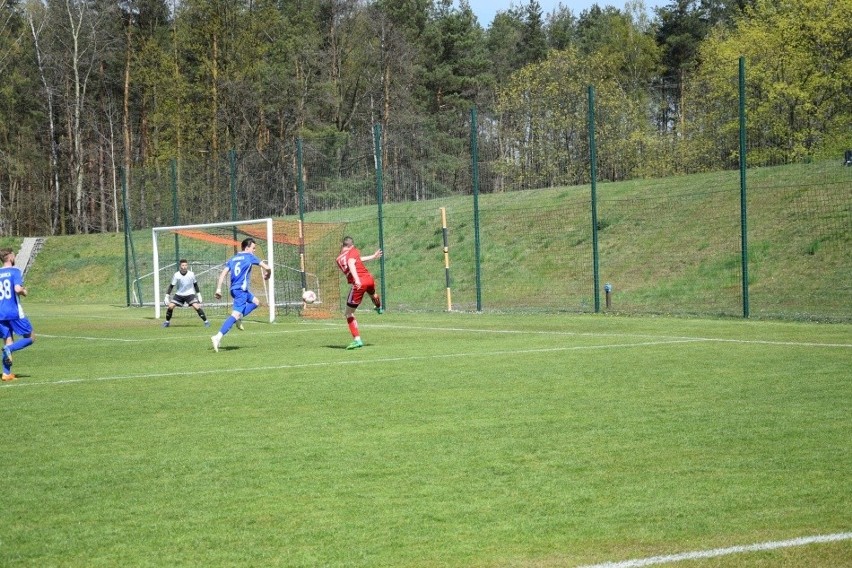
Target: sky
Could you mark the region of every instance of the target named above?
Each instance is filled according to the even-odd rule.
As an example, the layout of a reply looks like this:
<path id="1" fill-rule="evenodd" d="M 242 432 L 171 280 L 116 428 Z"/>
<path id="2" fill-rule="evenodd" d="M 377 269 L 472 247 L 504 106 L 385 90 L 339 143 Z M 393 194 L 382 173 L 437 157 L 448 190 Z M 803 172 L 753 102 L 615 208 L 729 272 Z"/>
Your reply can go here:
<path id="1" fill-rule="evenodd" d="M 484 28 L 488 28 L 492 22 L 495 15 L 498 11 L 505 11 L 512 7 L 522 7 L 528 5 L 528 0 L 469 0 L 470 6 L 477 17 L 480 25 Z M 575 16 L 579 16 L 583 10 L 590 8 L 595 3 L 602 7 L 613 6 L 620 9 L 624 8 L 625 0 L 538 0 L 544 16 L 554 10 L 560 3 L 571 10 Z M 653 8 L 669 4 L 671 0 L 644 0 L 650 16 L 653 16 Z"/>

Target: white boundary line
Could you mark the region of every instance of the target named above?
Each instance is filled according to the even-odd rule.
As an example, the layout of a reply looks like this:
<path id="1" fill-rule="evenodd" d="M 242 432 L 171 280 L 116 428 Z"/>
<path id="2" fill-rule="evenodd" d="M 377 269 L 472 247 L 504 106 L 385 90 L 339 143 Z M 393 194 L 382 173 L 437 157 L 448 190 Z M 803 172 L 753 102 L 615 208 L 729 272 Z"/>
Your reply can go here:
<path id="1" fill-rule="evenodd" d="M 852 348 L 852 343 L 827 343 L 763 340 L 759 339 L 734 339 L 692 336 L 673 336 L 633 333 L 599 332 L 577 332 L 553 330 L 524 330 L 444 327 L 412 326 L 385 324 L 371 324 L 370 327 L 376 329 L 400 329 L 426 331 L 461 332 L 486 334 L 539 335 L 577 337 L 634 338 L 662 341 L 672 340 L 694 342 L 711 342 L 722 343 L 804 347 L 843 348 Z M 340 329 L 342 324 L 337 322 L 330 323 L 297 323 L 298 329 L 280 329 L 259 331 L 260 334 L 283 334 Z M 117 342 L 133 343 L 138 342 L 162 341 L 166 336 L 139 339 L 130 339 L 107 337 L 68 336 L 49 334 L 38 334 L 43 338 Z M 170 334 L 167 339 L 171 341 L 182 339 L 193 340 L 199 339 L 194 335 L 184 335 Z"/>
<path id="2" fill-rule="evenodd" d="M 586 337 L 648 339 L 648 341 L 599 345 L 569 346 L 520 350 L 501 350 L 384 358 L 368 360 L 325 362 L 256 367 L 231 370 L 238 371 L 263 371 L 340 366 L 354 364 L 395 362 L 466 357 L 482 357 L 591 350 L 708 342 L 810 347 L 852 348 L 852 344 L 768 341 L 764 340 L 743 340 L 680 336 L 657 336 L 649 334 L 583 332 L 497 329 L 414 326 L 379 324 L 370 327 L 389 329 L 410 329 L 414 330 L 503 334 L 519 334 Z M 45 386 L 134 379 L 164 378 L 178 376 L 208 375 L 221 372 L 220 368 L 215 370 L 107 376 L 103 377 L 62 379 L 57 381 L 31 382 L 2 385 L 0 388 L 20 388 L 34 386 Z M 134 343 L 180 339 L 199 341 L 199 335 L 176 336 L 172 334 L 143 339 L 68 336 L 41 334 L 43 338 Z M 283 334 L 337 330 L 341 324 L 328 322 L 317 324 L 299 323 L 298 328 L 288 329 L 264 330 L 261 334 Z"/>
<path id="3" fill-rule="evenodd" d="M 486 357 L 527 354 L 603 349 L 639 347 L 694 342 L 696 340 L 667 340 L 663 341 L 586 346 L 572 346 L 518 350 L 500 350 L 484 352 L 471 352 L 444 354 L 420 355 L 414 356 L 318 362 L 313 363 L 289 364 L 243 368 L 230 368 L 229 372 L 250 372 L 314 368 L 324 368 L 340 366 L 404 362 L 467 357 Z M 49 386 L 123 380 L 199 376 L 223 373 L 221 368 L 192 371 L 187 370 L 172 372 L 106 376 L 102 377 L 62 379 L 53 381 L 14 383 L 4 385 L 0 388 L 20 388 L 38 386 Z"/>
<path id="4" fill-rule="evenodd" d="M 202 335 L 192 334 L 188 333 L 179 335 L 166 330 L 162 336 L 136 339 L 109 337 L 81 336 L 58 335 L 52 334 L 38 334 L 38 338 L 44 338 L 79 341 L 78 340 L 115 342 L 126 343 L 137 343 L 158 342 L 167 341 L 171 343 L 179 340 L 194 341 L 201 339 L 205 339 L 208 344 L 210 333 L 215 332 L 218 328 L 211 327 L 202 329 L 206 332 Z M 271 331 L 264 331 L 251 334 L 253 335 L 269 335 L 288 334 L 310 332 L 319 332 L 334 331 L 330 328 L 307 327 L 300 329 L 283 329 Z"/>
<path id="5" fill-rule="evenodd" d="M 671 563 L 687 560 L 693 560 L 719 557 L 734 554 L 763 551 L 821 543 L 837 542 L 852 539 L 852 532 L 804 537 L 781 541 L 775 541 L 701 551 L 697 551 L 616 562 L 609 562 L 598 564 L 582 566 L 578 568 L 639 568 L 647 566 Z"/>
<path id="6" fill-rule="evenodd" d="M 370 328 L 409 329 L 432 331 L 467 332 L 479 333 L 512 334 L 547 335 L 586 337 L 628 337 L 662 339 L 671 339 L 712 342 L 788 346 L 819 347 L 833 347 L 852 348 L 852 343 L 824 343 L 785 341 L 714 338 L 708 337 L 654 335 L 650 334 L 626 333 L 591 332 L 576 332 L 551 330 L 547 331 L 539 330 L 484 329 L 478 328 L 457 328 L 409 326 L 374 324 Z"/>

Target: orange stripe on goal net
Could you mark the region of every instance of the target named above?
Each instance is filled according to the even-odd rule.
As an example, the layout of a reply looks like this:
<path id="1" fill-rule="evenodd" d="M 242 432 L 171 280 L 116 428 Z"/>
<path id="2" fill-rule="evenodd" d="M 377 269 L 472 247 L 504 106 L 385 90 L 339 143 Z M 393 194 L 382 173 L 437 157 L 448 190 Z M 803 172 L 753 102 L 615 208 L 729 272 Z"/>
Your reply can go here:
<path id="1" fill-rule="evenodd" d="M 299 246 L 300 242 L 299 238 L 298 223 L 294 221 L 273 221 L 273 243 Z M 198 230 L 184 229 L 177 229 L 175 233 L 193 239 L 236 247 L 240 246 L 242 242 L 219 234 L 214 234 Z M 304 239 L 306 244 L 322 239 L 329 233 L 340 229 L 340 223 L 312 223 L 304 225 L 305 231 Z M 259 241 L 265 241 L 267 236 L 265 226 L 238 226 L 237 230 L 241 233 L 252 237 Z"/>
<path id="2" fill-rule="evenodd" d="M 240 242 L 230 238 L 219 235 L 207 233 L 202 231 L 187 230 L 182 229 L 173 231 L 176 233 L 183 236 L 194 239 L 218 244 L 222 244 L 230 246 L 240 246 Z"/>

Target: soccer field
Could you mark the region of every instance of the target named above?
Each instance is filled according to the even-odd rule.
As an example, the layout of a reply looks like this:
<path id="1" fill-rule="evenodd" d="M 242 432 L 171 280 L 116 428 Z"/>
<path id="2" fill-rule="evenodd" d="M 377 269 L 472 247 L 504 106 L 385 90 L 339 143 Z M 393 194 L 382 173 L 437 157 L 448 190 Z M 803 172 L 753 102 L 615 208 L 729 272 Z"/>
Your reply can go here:
<path id="1" fill-rule="evenodd" d="M 852 550 L 852 326 L 749 321 L 557 315 L 411 314 L 358 312 L 365 348 L 347 352 L 350 337 L 344 321 L 281 318 L 274 325 L 255 319 L 228 334 L 215 354 L 209 340 L 222 318 L 207 329 L 186 309 L 164 330 L 148 310 L 102 306 L 66 307 L 28 304 L 37 343 L 13 356 L 17 381 L 0 385 L 0 480 L 0 566 L 189 566 L 476 567 L 675 566 L 851 566 Z"/>

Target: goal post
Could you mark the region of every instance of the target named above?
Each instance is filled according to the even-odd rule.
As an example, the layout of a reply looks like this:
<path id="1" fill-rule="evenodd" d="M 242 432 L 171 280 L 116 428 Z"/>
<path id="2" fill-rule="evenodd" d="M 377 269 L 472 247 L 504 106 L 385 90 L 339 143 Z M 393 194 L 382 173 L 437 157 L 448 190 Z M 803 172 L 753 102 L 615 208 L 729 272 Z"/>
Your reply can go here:
<path id="1" fill-rule="evenodd" d="M 252 318 L 266 319 L 266 309 L 270 323 L 286 313 L 307 317 L 330 317 L 339 310 L 341 299 L 338 270 L 335 262 L 345 225 L 341 223 L 304 223 L 300 220 L 264 218 L 240 221 L 154 227 L 152 231 L 152 264 L 148 272 L 146 264 L 137 268 L 137 272 L 146 273 L 137 279 L 136 289 L 142 290 L 146 298 L 138 298 L 137 305 L 154 307 L 154 318 L 162 318 L 163 298 L 181 259 L 186 259 L 198 282 L 203 298 L 203 307 L 208 316 L 225 318 L 230 313 L 232 300 L 227 293 L 218 301 L 214 297 L 217 280 L 228 259 L 241 250 L 241 241 L 250 236 L 257 242 L 256 256 L 265 260 L 273 269 L 270 281 L 263 281 L 261 270 L 252 270 L 249 288 L 260 301 L 260 307 L 252 313 Z M 302 299 L 302 293 L 307 289 L 314 291 L 319 299 L 309 306 Z M 194 318 L 193 310 L 176 310 L 173 316 L 179 320 L 186 314 Z M 146 299 L 151 292 L 154 299 Z"/>
<path id="2" fill-rule="evenodd" d="M 217 281 L 220 273 L 229 258 L 241 250 L 241 241 L 248 237 L 254 238 L 258 245 L 258 254 L 273 268 L 271 277 L 262 286 L 263 293 L 256 287 L 252 287 L 252 293 L 265 299 L 270 324 L 275 321 L 276 311 L 275 283 L 276 279 L 273 225 L 272 218 L 250 220 L 189 225 L 154 227 L 152 231 L 153 247 L 153 268 L 154 272 L 153 285 L 155 320 L 161 317 L 161 280 L 164 276 L 168 283 L 173 273 L 168 273 L 168 264 L 161 265 L 161 254 L 162 244 L 159 237 L 163 235 L 174 236 L 174 245 L 169 252 L 173 252 L 175 266 L 182 257 L 189 257 L 185 250 L 190 249 L 195 253 L 194 262 L 190 261 L 190 267 L 201 265 L 202 274 L 195 273 L 204 294 L 201 282 L 210 282 L 212 277 Z M 205 243 L 199 247 L 184 247 L 185 252 L 181 252 L 181 242 L 186 242 L 186 238 Z M 223 297 L 219 302 L 230 304 L 229 296 L 223 292 Z M 207 304 L 215 304 L 213 294 L 209 293 Z M 256 279 L 254 270 L 252 281 Z"/>

